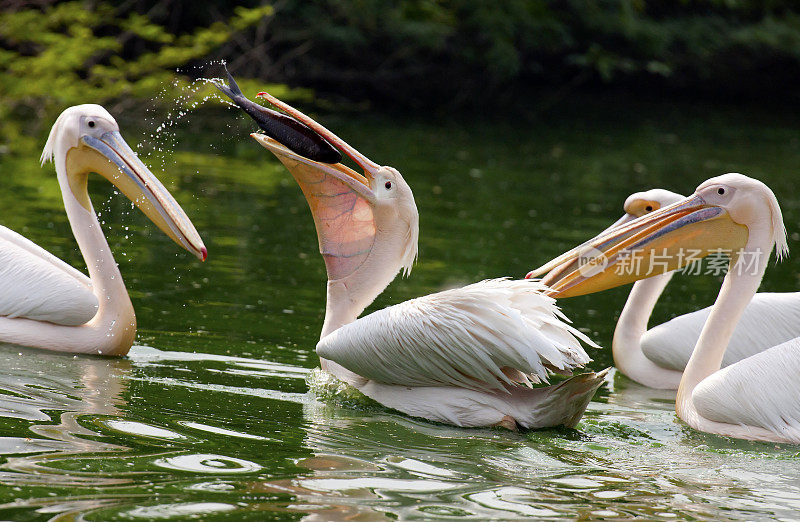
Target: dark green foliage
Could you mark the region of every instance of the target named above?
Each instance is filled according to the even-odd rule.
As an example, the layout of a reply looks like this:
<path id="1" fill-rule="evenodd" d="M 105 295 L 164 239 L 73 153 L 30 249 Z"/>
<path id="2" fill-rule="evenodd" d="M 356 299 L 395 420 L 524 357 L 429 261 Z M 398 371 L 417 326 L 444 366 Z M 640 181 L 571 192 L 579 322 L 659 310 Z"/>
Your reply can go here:
<path id="1" fill-rule="evenodd" d="M 32 137 L 46 130 L 60 111 L 71 105 L 90 102 L 104 104 L 112 103 L 118 108 L 131 107 L 157 95 L 164 102 L 170 102 L 182 95 L 188 78 L 176 73 L 176 68 L 187 66 L 198 60 L 205 60 L 237 33 L 245 30 L 272 13 L 272 7 L 238 8 L 224 21 L 187 29 L 175 35 L 143 14 L 113 7 L 110 3 L 73 1 L 53 4 L 42 8 L 10 9 L 0 13 L 0 67 L 4 72 L 0 77 L 0 143 L 13 139 L 16 147 L 25 148 L 22 136 Z"/>
<path id="2" fill-rule="evenodd" d="M 506 0 L 498 3 L 469 0 L 282 0 L 270 6 L 257 1 L 239 3 L 172 0 L 155 3 L 127 2 L 117 6 L 105 1 L 42 2 L 35 4 L 6 2 L 0 20 L 0 116 L 33 114 L 43 121 L 67 105 L 90 100 L 131 106 L 166 89 L 167 97 L 178 94 L 189 79 L 221 72 L 210 60 L 225 59 L 236 76 L 310 87 L 329 97 L 443 111 L 468 106 L 485 108 L 490 98 L 495 106 L 514 105 L 522 97 L 562 98 L 577 86 L 684 92 L 702 95 L 794 99 L 794 83 L 800 72 L 800 16 L 788 0 L 685 0 L 678 2 L 635 0 Z M 6 125 L 4 134 L 21 132 Z"/>
<path id="3" fill-rule="evenodd" d="M 382 98 L 406 104 L 484 105 L 484 96 L 501 94 L 520 85 L 548 90 L 563 85 L 614 83 L 698 89 L 708 92 L 759 95 L 766 87 L 777 93 L 796 79 L 800 69 L 800 16 L 791 10 L 789 2 L 764 2 L 744 0 L 664 2 L 636 0 L 577 0 L 573 1 L 509 0 L 497 2 L 409 0 L 397 2 L 323 0 L 314 2 L 288 2 L 276 12 L 274 26 L 282 36 L 268 53 L 275 60 L 297 53 L 286 60 L 287 66 L 269 72 L 278 79 L 365 98 Z M 302 54 L 295 51 L 305 44 Z"/>

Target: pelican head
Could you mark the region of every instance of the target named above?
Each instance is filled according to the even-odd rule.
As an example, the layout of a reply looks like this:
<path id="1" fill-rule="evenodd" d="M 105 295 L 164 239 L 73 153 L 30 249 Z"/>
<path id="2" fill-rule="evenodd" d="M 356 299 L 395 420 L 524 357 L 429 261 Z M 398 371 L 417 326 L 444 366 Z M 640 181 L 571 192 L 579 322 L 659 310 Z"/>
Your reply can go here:
<path id="1" fill-rule="evenodd" d="M 612 227 L 623 224 L 677 202 L 685 198 L 684 196 L 664 189 L 657 188 L 646 191 L 638 192 L 630 195 L 623 204 L 625 215 L 612 225 Z"/>
<path id="2" fill-rule="evenodd" d="M 95 172 L 106 178 L 142 210 L 149 219 L 178 244 L 202 260 L 207 257 L 207 250 L 193 225 L 179 205 L 162 184 L 139 159 L 122 137 L 117 123 L 107 110 L 97 104 L 86 104 L 71 107 L 63 111 L 53 126 L 41 156 L 42 164 L 54 158 L 65 162 L 64 169 L 58 169 L 62 187 L 66 187 L 85 210 L 93 212 L 87 189 L 88 173 Z"/>
<path id="3" fill-rule="evenodd" d="M 418 213 L 411 188 L 396 169 L 376 164 L 331 132 L 304 114 L 266 93 L 258 94 L 303 124 L 304 132 L 317 135 L 352 159 L 363 172 L 358 172 L 341 163 L 326 163 L 309 159 L 267 135 L 259 133 L 250 134 L 256 141 L 275 155 L 287 168 L 301 187 L 314 217 L 321 252 L 325 260 L 329 281 L 348 279 L 348 286 L 365 286 L 366 293 L 380 292 L 401 269 L 408 275 L 417 255 L 418 229 Z"/>
<path id="4" fill-rule="evenodd" d="M 779 205 L 773 192 L 760 181 L 738 174 L 732 173 L 709 179 L 698 187 L 693 195 L 603 232 L 583 245 L 558 258 L 558 262 L 543 280 L 557 297 L 567 297 L 596 292 L 678 269 L 695 260 L 716 252 L 727 252 L 731 254 L 731 263 L 752 262 L 739 255 L 745 248 L 751 255 L 759 254 L 764 257 L 757 262 L 765 264 L 772 249 L 776 248 L 779 259 L 788 253 L 785 230 Z M 588 251 L 593 253 L 589 263 L 575 263 L 578 257 L 585 257 Z"/>

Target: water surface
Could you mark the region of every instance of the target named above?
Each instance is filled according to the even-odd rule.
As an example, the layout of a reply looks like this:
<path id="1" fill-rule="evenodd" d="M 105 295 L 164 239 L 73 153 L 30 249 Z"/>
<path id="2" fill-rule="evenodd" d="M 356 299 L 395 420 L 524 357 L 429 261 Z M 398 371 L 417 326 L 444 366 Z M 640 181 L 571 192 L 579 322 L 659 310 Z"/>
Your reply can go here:
<path id="1" fill-rule="evenodd" d="M 520 517 L 791 518 L 800 507 L 800 448 L 734 440 L 696 433 L 675 419 L 673 393 L 647 390 L 616 374 L 597 395 L 577 429 L 514 433 L 493 429 L 459 429 L 409 418 L 320 381 L 314 348 L 323 319 L 325 274 L 311 220 L 301 193 L 279 163 L 247 137 L 251 125 L 231 112 L 196 114 L 173 127 L 175 136 L 166 141 L 120 116 L 123 131 L 181 203 L 206 241 L 210 258 L 203 265 L 177 247 L 105 183 L 95 179 L 89 186 L 137 311 L 138 342 L 126 359 L 78 357 L 0 345 L 0 517 L 25 519 L 200 518 L 275 519 L 507 518 Z M 488 277 L 519 276 L 619 218 L 627 194 L 656 186 L 687 193 L 708 177 L 733 170 L 765 180 L 778 195 L 790 235 L 790 248 L 798 247 L 797 123 L 776 115 L 690 107 L 643 106 L 627 115 L 609 109 L 551 117 L 537 123 L 440 122 L 367 116 L 327 117 L 324 122 L 376 161 L 398 167 L 414 190 L 421 216 L 420 259 L 409 279 L 396 279 L 370 309 Z M 84 267 L 69 231 L 52 167 L 39 168 L 35 153 L 0 156 L 2 221 L 77 267 Z M 627 289 L 562 301 L 566 313 L 605 348 L 592 352 L 594 370 L 610 365 L 610 337 Z M 677 276 L 654 314 L 657 322 L 711 303 L 720 278 Z M 800 260 L 794 257 L 769 270 L 762 289 L 794 291 Z"/>

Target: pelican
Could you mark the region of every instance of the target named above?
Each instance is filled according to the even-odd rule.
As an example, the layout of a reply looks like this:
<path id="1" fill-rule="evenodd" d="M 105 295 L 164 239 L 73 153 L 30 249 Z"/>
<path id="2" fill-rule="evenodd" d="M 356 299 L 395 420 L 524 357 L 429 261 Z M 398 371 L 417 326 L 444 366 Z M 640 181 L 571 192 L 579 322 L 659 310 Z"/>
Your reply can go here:
<path id="1" fill-rule="evenodd" d="M 270 136 L 282 136 L 281 142 L 261 132 L 250 135 L 285 165 L 302 189 L 313 216 L 328 276 L 325 320 L 316 349 L 323 369 L 378 402 L 408 415 L 464 427 L 493 426 L 535 428 L 562 425 L 575 427 L 606 372 L 580 374 L 551 386 L 532 388 L 533 383 L 546 382 L 551 372 L 566 374 L 590 361 L 579 341 L 594 345 L 586 336 L 565 322 L 553 299 L 545 296 L 539 281 L 493 279 L 415 299 L 358 318 L 363 311 L 402 270 L 407 276 L 417 255 L 418 214 L 411 188 L 396 169 L 373 162 L 315 121 L 265 92 L 258 95 L 301 123 L 289 126 L 262 107 L 244 98 L 229 74 L 229 87 L 219 82 L 218 87 L 249 113 Z M 363 171 L 363 175 L 340 163 L 326 150 L 330 145 L 349 156 Z M 314 160 L 311 155 L 332 161 Z"/>
<path id="2" fill-rule="evenodd" d="M 580 295 L 595 292 L 679 268 L 686 262 L 685 249 L 699 249 L 704 256 L 720 248 L 731 252 L 731 262 L 719 294 L 706 321 L 680 382 L 676 399 L 677 415 L 693 428 L 705 432 L 745 439 L 775 442 L 800 443 L 800 337 L 790 340 L 722 368 L 723 356 L 742 314 L 757 291 L 774 247 L 779 259 L 788 254 L 785 229 L 780 208 L 773 192 L 761 182 L 739 174 L 727 174 L 703 182 L 692 196 L 597 236 L 587 244 L 598 251 L 596 262 L 578 267 L 573 266 L 575 254 L 561 261 L 564 268 L 545 278 L 556 296 Z M 664 263 L 629 263 L 633 256 L 646 260 L 657 254 Z"/>
<path id="3" fill-rule="evenodd" d="M 712 306 L 676 317 L 649 330 L 647 326 L 652 310 L 674 274 L 670 272 L 639 281 L 634 284 L 616 325 L 612 345 L 614 363 L 618 370 L 636 382 L 652 388 L 677 390 L 682 374 L 711 310 Z M 744 311 L 724 355 L 722 363 L 724 367 L 800 335 L 800 292 L 787 293 L 757 293 Z M 681 200 L 685 196 L 663 189 L 652 189 L 630 195 L 624 203 L 625 215 L 602 233 L 624 224 L 644 215 Z M 544 274 L 560 264 L 561 260 L 569 255 L 571 251 L 529 273 L 527 277 L 534 277 Z"/>
<path id="4" fill-rule="evenodd" d="M 136 323 L 134 311 L 119 271 L 92 206 L 87 189 L 88 173 L 95 172 L 105 177 L 138 206 L 156 225 L 177 243 L 204 261 L 207 252 L 196 230 L 176 201 L 123 140 L 115 119 L 101 105 L 87 104 L 68 108 L 58 118 L 53 126 L 41 156 L 41 164 L 53 159 L 66 211 L 72 230 L 88 269 L 88 277 L 14 231 L 0 226 L 0 342 L 64 352 L 110 355 L 125 355 L 135 339 Z"/>

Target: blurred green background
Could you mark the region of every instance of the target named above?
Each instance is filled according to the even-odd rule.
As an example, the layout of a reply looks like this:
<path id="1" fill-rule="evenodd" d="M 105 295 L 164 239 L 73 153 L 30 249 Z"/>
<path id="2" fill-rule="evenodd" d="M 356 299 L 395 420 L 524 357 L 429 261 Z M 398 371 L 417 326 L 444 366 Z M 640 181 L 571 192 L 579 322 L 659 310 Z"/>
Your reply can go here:
<path id="1" fill-rule="evenodd" d="M 414 110 L 438 119 L 469 111 L 484 116 L 490 113 L 538 115 L 583 97 L 601 94 L 622 104 L 631 97 L 740 103 L 797 104 L 800 73 L 800 15 L 789 0 L 687 0 L 671 2 L 636 0 L 509 0 L 502 2 L 411 0 L 392 2 L 373 0 L 280 0 L 273 3 L 172 0 L 163 2 L 51 1 L 4 0 L 0 4 L 0 144 L 20 146 L 20 135 L 40 137 L 63 107 L 92 100 L 117 110 L 141 108 L 143 99 L 167 101 L 179 95 L 181 86 L 198 77 L 220 75 L 219 60 L 225 60 L 236 77 L 258 79 L 252 90 L 271 83 L 313 89 L 322 106 L 386 112 Z M 309 100 L 308 90 L 296 94 Z"/>
<path id="2" fill-rule="evenodd" d="M 800 454 L 796 449 L 702 435 L 675 419 L 673 393 L 646 389 L 618 374 L 597 393 L 578 429 L 522 433 L 460 429 L 419 421 L 306 379 L 319 362 L 314 351 L 325 312 L 325 271 L 306 202 L 285 168 L 247 136 L 256 126 L 200 79 L 220 76 L 224 60 L 249 97 L 264 89 L 301 107 L 378 163 L 396 166 L 413 188 L 421 219 L 420 258 L 409 278 L 398 277 L 367 311 L 487 277 L 518 276 L 605 228 L 619 216 L 630 192 L 659 186 L 687 194 L 706 178 L 735 170 L 765 181 L 778 195 L 794 252 L 799 242 L 800 197 L 795 182 L 800 148 L 797 83 L 800 73 L 800 19 L 788 1 L 457 1 L 279 0 L 271 4 L 212 2 L 0 2 L 0 221 L 81 270 L 86 267 L 72 237 L 52 166 L 37 161 L 50 127 L 62 109 L 77 103 L 100 102 L 117 118 L 124 136 L 185 209 L 207 244 L 210 258 L 203 264 L 173 244 L 108 184 L 92 178 L 90 192 L 136 310 L 139 327 L 136 344 L 126 359 L 63 356 L 2 344 L 0 355 L 0 519 L 98 520 L 147 518 L 362 520 L 543 518 L 748 519 L 795 518 L 800 504 Z M 611 336 L 628 288 L 558 302 L 574 323 L 604 348 L 590 350 L 592 370 L 611 366 Z M 722 278 L 677 276 L 654 311 L 653 324 L 711 304 Z M 800 285 L 800 255 L 768 270 L 762 291 L 795 291 Z"/>

